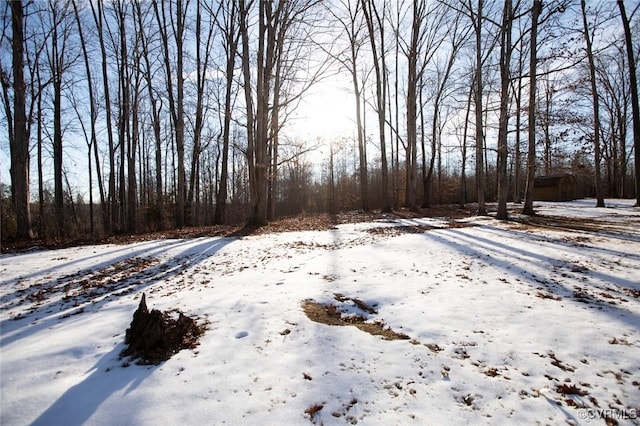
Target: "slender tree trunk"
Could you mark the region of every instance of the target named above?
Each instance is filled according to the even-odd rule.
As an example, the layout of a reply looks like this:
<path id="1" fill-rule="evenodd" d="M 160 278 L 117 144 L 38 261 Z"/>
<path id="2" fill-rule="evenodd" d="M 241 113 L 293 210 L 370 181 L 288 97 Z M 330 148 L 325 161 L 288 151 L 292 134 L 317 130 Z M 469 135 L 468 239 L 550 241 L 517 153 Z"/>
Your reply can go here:
<path id="1" fill-rule="evenodd" d="M 38 197 L 39 202 L 38 205 L 38 233 L 41 238 L 45 235 L 45 211 L 44 188 L 43 154 L 43 110 L 42 93 L 43 86 L 39 70 L 36 71 L 39 90 L 37 97 L 37 148 Z"/>
<path id="2" fill-rule="evenodd" d="M 511 0 L 504 0 L 503 20 L 501 30 L 500 76 L 501 80 L 500 112 L 499 116 L 497 173 L 498 187 L 498 202 L 497 219 L 502 220 L 508 220 L 507 202 L 508 200 L 508 178 L 507 174 L 508 152 L 507 138 L 508 124 L 508 116 L 510 73 L 510 65 L 512 50 L 511 34 L 512 24 L 512 5 Z"/>
<path id="3" fill-rule="evenodd" d="M 417 182 L 416 178 L 417 154 L 417 98 L 419 39 L 420 35 L 420 15 L 417 0 L 414 0 L 412 10 L 411 39 L 407 56 L 408 63 L 407 68 L 408 73 L 407 78 L 406 109 L 407 133 L 407 153 L 406 164 L 407 170 L 406 195 L 406 206 L 413 211 L 417 211 Z"/>
<path id="4" fill-rule="evenodd" d="M 72 5 L 73 5 L 83 54 L 90 106 L 90 116 L 91 134 L 88 146 L 89 184 L 90 206 L 90 224 L 92 236 L 95 232 L 94 225 L 93 202 L 92 173 L 91 169 L 92 157 L 92 148 L 95 153 L 94 158 L 96 166 L 97 178 L 102 216 L 102 231 L 106 225 L 108 217 L 106 215 L 107 210 L 98 154 L 97 145 L 97 130 L 96 123 L 98 115 L 93 86 L 93 82 L 89 56 L 85 40 L 83 28 L 76 2 L 78 0 L 73 0 Z"/>
<path id="5" fill-rule="evenodd" d="M 475 71 L 476 75 L 475 103 L 476 157 L 476 175 L 478 215 L 486 215 L 485 199 L 486 185 L 484 159 L 484 138 L 483 115 L 482 51 L 482 46 L 483 0 L 478 0 L 476 17 L 474 21 L 476 40 L 476 67 Z"/>
<path id="6" fill-rule="evenodd" d="M 533 204 L 533 192 L 536 168 L 535 141 L 535 132 L 536 128 L 535 117 L 536 91 L 537 55 L 537 36 L 538 20 L 543 7 L 542 0 L 534 0 L 532 11 L 531 46 L 530 51 L 529 80 L 530 80 L 529 89 L 528 112 L 528 142 L 527 171 L 525 193 L 525 200 L 522 213 L 528 215 L 534 215 Z"/>
<path id="7" fill-rule="evenodd" d="M 605 207 L 604 199 L 602 194 L 601 163 L 600 129 L 599 106 L 599 99 L 597 89 L 596 70 L 592 47 L 592 42 L 587 21 L 586 8 L 585 0 L 581 0 L 582 19 L 589 67 L 591 90 L 593 101 L 593 115 L 594 133 L 593 137 L 594 149 L 594 163 L 595 173 L 594 180 L 596 196 L 596 207 Z"/>
<path id="8" fill-rule="evenodd" d="M 392 209 L 389 193 L 388 163 L 387 158 L 385 136 L 386 121 L 387 75 L 386 63 L 384 57 L 384 37 L 383 20 L 380 16 L 379 12 L 371 0 L 361 0 L 364 14 L 369 34 L 369 38 L 372 50 L 374 67 L 376 78 L 376 99 L 379 133 L 381 157 L 381 170 L 382 212 L 390 212 Z M 380 45 L 376 42 L 376 33 L 374 25 L 374 16 L 379 29 Z"/>
<path id="9" fill-rule="evenodd" d="M 638 92 L 638 88 L 635 57 L 633 51 L 633 46 L 629 21 L 627 18 L 623 0 L 617 1 L 623 23 L 629 70 L 632 110 L 633 134 L 635 154 L 635 160 L 634 165 L 635 169 L 635 179 L 636 207 L 640 207 L 640 110 Z"/>
<path id="10" fill-rule="evenodd" d="M 184 124 L 184 73 L 183 60 L 184 56 L 183 47 L 184 40 L 185 22 L 187 14 L 183 9 L 183 4 L 182 0 L 177 0 L 177 21 L 175 33 L 176 50 L 177 54 L 176 61 L 176 82 L 177 100 L 175 121 L 176 143 L 178 162 L 178 180 L 177 203 L 176 224 L 179 229 L 185 225 L 185 196 L 186 182 L 184 158 L 185 148 L 184 144 L 185 140 Z M 169 74 L 168 78 L 172 78 Z"/>
<path id="11" fill-rule="evenodd" d="M 153 88 L 153 81 L 151 71 L 149 44 L 148 38 L 144 31 L 145 26 L 142 20 L 143 14 L 140 6 L 140 2 L 136 0 L 135 5 L 137 13 L 138 29 L 141 39 L 142 56 L 145 64 L 144 76 L 147 88 L 152 117 L 152 125 L 155 143 L 155 196 L 157 223 L 156 226 L 158 230 L 164 230 L 164 199 L 163 186 L 163 146 L 161 132 L 161 126 L 159 102 Z"/>
<path id="12" fill-rule="evenodd" d="M 362 122 L 361 99 L 361 93 L 357 75 L 357 63 L 353 43 L 352 46 L 352 62 L 353 66 L 352 75 L 353 84 L 356 104 L 356 121 L 358 142 L 359 162 L 360 192 L 362 210 L 366 212 L 369 210 L 368 191 L 368 185 L 367 166 L 365 146 L 365 137 Z"/>
<path id="13" fill-rule="evenodd" d="M 101 57 L 101 63 L 105 110 L 106 128 L 108 141 L 109 163 L 108 198 L 108 208 L 103 212 L 103 216 L 107 218 L 104 224 L 108 234 L 112 234 L 116 226 L 116 215 L 117 207 L 115 177 L 115 156 L 114 143 L 112 131 L 112 118 L 111 103 L 109 85 L 108 65 L 104 33 L 104 16 L 103 18 L 104 9 L 102 0 L 97 0 L 97 3 L 89 2 L 95 22 L 99 40 Z"/>
<path id="14" fill-rule="evenodd" d="M 519 204 L 522 200 L 522 197 L 520 189 L 521 175 L 521 122 L 522 92 L 523 56 L 521 52 L 519 56 L 518 79 L 518 84 L 515 95 L 516 105 L 516 113 L 514 159 L 514 178 L 513 197 L 515 202 Z M 520 47 L 523 47 L 522 42 Z"/>
<path id="15" fill-rule="evenodd" d="M 51 54 L 50 61 L 52 77 L 53 95 L 53 144 L 54 200 L 56 224 L 56 236 L 63 236 L 65 233 L 64 197 L 63 176 L 63 151 L 62 114 L 62 68 L 63 70 L 62 57 L 63 53 L 58 50 L 58 26 L 55 11 L 53 11 L 53 20 L 54 24 L 51 39 Z"/>
<path id="16" fill-rule="evenodd" d="M 245 99 L 246 117 L 247 147 L 246 153 L 249 183 L 250 195 L 251 200 L 255 200 L 258 196 L 258 183 L 256 173 L 256 144 L 254 111 L 250 65 L 250 48 L 248 23 L 249 17 L 249 11 L 244 0 L 239 0 L 240 29 L 242 44 L 242 69 Z M 252 215 L 257 213 L 254 207 Z"/>
<path id="17" fill-rule="evenodd" d="M 175 224 L 177 228 L 182 228 L 185 224 L 186 178 L 185 174 L 184 153 L 185 124 L 184 119 L 184 51 L 183 51 L 186 11 L 183 5 L 183 0 L 176 0 L 175 15 L 171 18 L 173 22 L 173 41 L 175 43 L 176 56 L 175 60 L 176 66 L 174 73 L 171 66 L 172 62 L 169 51 L 169 31 L 165 7 L 165 3 L 161 2 L 159 9 L 158 0 L 153 0 L 154 13 L 160 27 L 167 92 L 174 130 L 175 153 L 177 154 L 177 167 L 173 167 L 177 175 L 175 182 Z M 175 86 L 173 81 L 175 77 Z"/>
<path id="18" fill-rule="evenodd" d="M 399 203 L 399 193 L 400 189 L 399 152 L 400 138 L 399 133 L 400 125 L 399 114 L 400 116 L 399 105 L 399 52 L 400 42 L 395 42 L 394 68 L 396 77 L 394 80 L 395 123 L 394 140 L 390 143 L 391 147 L 391 158 L 393 174 L 392 182 L 393 190 L 393 206 L 397 207 Z M 416 188 L 415 172 L 414 177 L 413 189 L 410 189 L 410 185 L 411 178 L 410 174 L 413 167 L 409 167 L 409 163 L 412 157 L 410 152 L 407 152 L 406 159 L 407 164 L 406 173 L 405 203 L 408 207 L 410 204 L 409 198 L 411 197 L 410 192 L 414 193 L 413 197 L 415 198 Z M 399 6 L 396 11 L 396 27 L 395 31 L 399 34 L 399 29 L 401 17 L 401 11 Z M 409 103 L 409 93 L 412 89 L 407 87 L 407 103 Z M 412 34 L 415 28 L 415 17 L 414 15 L 412 27 Z M 416 1 L 413 1 L 413 11 L 415 15 Z M 417 75 L 417 70 L 409 71 L 410 74 Z M 394 159 L 394 141 L 395 143 L 395 162 Z M 389 108 L 391 111 L 390 98 L 389 100 Z M 409 69 L 414 65 L 408 64 Z M 410 114 L 407 107 L 407 116 Z M 416 68 L 417 66 L 417 58 L 416 60 Z M 407 131 L 409 135 L 409 127 Z M 416 148 L 414 143 L 414 149 Z M 412 209 L 417 210 L 417 208 Z"/>
<path id="19" fill-rule="evenodd" d="M 474 89 L 474 84 L 472 84 L 469 89 L 467 101 L 467 106 L 465 116 L 461 154 L 462 158 L 460 182 L 460 208 L 464 209 L 465 207 L 467 194 L 466 177 L 467 146 L 468 130 L 469 126 L 469 122 Z"/>
<path id="20" fill-rule="evenodd" d="M 269 206 L 268 217 L 269 220 L 275 220 L 276 216 L 277 198 L 278 168 L 278 156 L 279 134 L 280 99 L 281 81 L 281 61 L 278 61 L 276 68 L 274 83 L 271 120 L 270 127 L 271 142 L 270 147 L 271 155 L 269 172 L 268 177 L 268 183 L 269 187 L 268 192 L 268 202 Z"/>
<path id="21" fill-rule="evenodd" d="M 202 150 L 202 134 L 205 121 L 205 111 L 204 98 L 206 93 L 207 79 L 207 72 L 209 68 L 209 61 L 214 30 L 213 16 L 209 15 L 208 28 L 204 45 L 204 51 L 202 51 L 202 26 L 203 20 L 201 10 L 201 1 L 197 0 L 196 5 L 196 87 L 197 91 L 196 98 L 196 102 L 195 125 L 193 131 L 193 148 L 191 162 L 191 170 L 189 182 L 189 187 L 187 199 L 188 223 L 193 224 L 194 220 L 193 205 L 197 192 L 197 187 L 200 181 L 199 170 L 200 157 Z"/>
<path id="22" fill-rule="evenodd" d="M 227 6 L 224 28 L 221 28 L 225 37 L 226 67 L 225 73 L 226 79 L 224 108 L 223 135 L 222 133 L 223 142 L 222 157 L 220 171 L 219 186 L 216 196 L 216 201 L 214 221 L 215 224 L 223 224 L 227 221 L 226 208 L 226 203 L 228 195 L 228 169 L 230 137 L 230 129 L 232 114 L 232 102 L 233 80 L 239 37 L 240 33 L 237 30 L 236 22 L 237 16 L 237 7 L 235 2 L 230 2 Z"/>

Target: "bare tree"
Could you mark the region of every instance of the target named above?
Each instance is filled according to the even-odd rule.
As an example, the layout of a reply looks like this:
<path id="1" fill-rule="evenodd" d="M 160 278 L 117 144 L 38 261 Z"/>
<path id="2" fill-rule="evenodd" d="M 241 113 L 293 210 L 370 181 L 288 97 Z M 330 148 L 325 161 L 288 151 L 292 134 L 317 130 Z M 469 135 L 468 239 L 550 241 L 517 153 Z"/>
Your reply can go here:
<path id="1" fill-rule="evenodd" d="M 633 46 L 630 27 L 623 0 L 617 0 L 617 2 L 620 12 L 624 30 L 626 49 L 628 61 L 631 96 L 632 108 L 633 135 L 635 154 L 635 179 L 636 207 L 640 207 L 640 117 L 640 110 L 638 94 L 638 87 L 636 69 L 636 64 L 633 50 Z"/>
<path id="2" fill-rule="evenodd" d="M 177 0 L 158 4 L 158 0 L 152 1 L 162 43 L 162 49 L 165 68 L 165 78 L 170 111 L 174 130 L 174 134 L 177 156 L 177 182 L 176 205 L 176 216 L 175 223 L 178 228 L 182 228 L 185 224 L 185 204 L 186 180 L 184 159 L 185 153 L 185 125 L 184 102 L 184 48 L 187 12 L 189 0 Z M 175 71 L 172 67 L 173 59 L 170 50 L 169 40 L 170 36 L 175 48 Z"/>
<path id="3" fill-rule="evenodd" d="M 625 191 L 628 157 L 626 148 L 627 134 L 627 127 L 629 123 L 630 93 L 626 56 L 621 46 L 611 46 L 611 52 L 601 52 L 596 59 L 601 112 L 602 156 L 605 171 L 608 194 L 620 197 L 626 197 Z"/>
<path id="4" fill-rule="evenodd" d="M 388 212 L 392 210 L 391 201 L 389 195 L 389 184 L 385 134 L 387 87 L 387 68 L 385 58 L 385 53 L 384 30 L 383 19 L 386 8 L 386 0 L 383 3 L 382 11 L 380 11 L 373 0 L 361 0 L 361 4 L 368 30 L 376 78 L 376 99 L 381 157 L 381 176 L 382 210 Z"/>
<path id="5" fill-rule="evenodd" d="M 194 224 L 195 215 L 194 211 L 194 199 L 196 191 L 196 184 L 199 180 L 199 160 L 203 147 L 203 131 L 208 104 L 205 104 L 205 97 L 207 93 L 207 75 L 211 54 L 216 19 L 213 10 L 205 5 L 205 11 L 209 13 L 208 19 L 203 19 L 203 15 L 202 10 L 203 6 L 201 0 L 196 0 L 196 21 L 195 38 L 196 60 L 196 107 L 193 128 L 193 145 L 191 159 L 191 168 L 189 176 L 189 185 L 186 204 L 187 216 L 187 222 L 192 225 Z M 202 27 L 204 22 L 208 23 L 204 31 Z"/>
<path id="6" fill-rule="evenodd" d="M 238 7 L 237 3 L 232 1 L 225 4 L 221 1 L 221 9 L 215 14 L 217 25 L 223 37 L 223 45 L 225 53 L 225 93 L 223 110 L 224 110 L 222 138 L 223 142 L 222 152 L 221 169 L 218 190 L 216 194 L 216 201 L 214 223 L 219 224 L 224 224 L 227 218 L 226 209 L 228 193 L 228 171 L 230 136 L 230 128 L 232 116 L 233 91 L 234 87 L 234 74 L 240 34 L 238 26 Z"/>
<path id="7" fill-rule="evenodd" d="M 528 142 L 527 171 L 525 193 L 525 199 L 522 213 L 528 215 L 534 215 L 533 204 L 533 192 L 536 166 L 535 131 L 536 80 L 537 66 L 537 45 L 538 23 L 543 5 L 542 0 L 534 0 L 533 6 L 531 10 L 531 20 L 530 53 L 529 76 L 528 126 Z"/>
<path id="8" fill-rule="evenodd" d="M 161 113 L 162 103 L 154 88 L 154 84 L 151 57 L 152 50 L 150 36 L 145 31 L 151 24 L 144 20 L 147 12 L 143 11 L 140 0 L 136 0 L 134 6 L 142 56 L 144 63 L 144 69 L 143 73 L 147 89 L 147 94 L 151 112 L 151 123 L 153 130 L 155 145 L 155 205 L 157 220 L 157 228 L 161 230 L 164 229 L 164 207 L 163 162 L 163 139 L 161 133 Z"/>
<path id="9" fill-rule="evenodd" d="M 283 122 L 281 115 L 285 105 L 291 105 L 299 96 L 301 92 L 285 101 L 282 95 L 283 78 L 287 78 L 283 67 L 290 66 L 281 61 L 300 61 L 299 52 L 291 52 L 289 42 L 298 47 L 293 32 L 302 24 L 309 25 L 311 12 L 318 3 L 318 0 L 308 0 L 297 2 L 280 1 L 276 3 L 259 1 L 257 8 L 258 18 L 257 49 L 252 58 L 249 37 L 249 17 L 252 4 L 240 1 L 239 5 L 240 27 L 242 46 L 242 66 L 244 79 L 245 104 L 247 112 L 247 155 L 251 196 L 251 204 L 250 223 L 259 226 L 266 224 L 269 216 L 269 195 L 270 181 L 277 172 L 273 167 L 278 134 Z M 253 58 L 256 62 L 255 71 L 255 101 L 252 87 L 251 62 Z M 308 78 L 302 91 L 309 88 L 311 83 L 318 77 Z"/>
<path id="10" fill-rule="evenodd" d="M 440 133 L 438 124 L 440 119 L 442 105 L 449 89 L 450 79 L 454 72 L 454 68 L 459 52 L 466 42 L 471 32 L 471 28 L 463 26 L 461 13 L 454 11 L 454 16 L 449 20 L 447 20 L 446 30 L 447 34 L 443 39 L 448 38 L 449 42 L 449 49 L 443 61 L 438 61 L 436 66 L 435 87 L 435 92 L 433 96 L 433 115 L 431 125 L 431 155 L 428 170 L 426 167 L 426 155 L 423 143 L 423 167 L 422 176 L 424 193 L 422 207 L 431 207 L 432 189 L 432 185 L 436 153 Z M 439 43 L 434 49 L 432 54 L 438 52 Z M 435 17 L 441 24 L 441 16 Z M 441 63 L 444 68 L 439 68 Z"/>
<path id="11" fill-rule="evenodd" d="M 88 153 L 87 157 L 88 163 L 90 223 L 90 230 L 93 235 L 95 231 L 94 226 L 94 221 L 92 173 L 92 155 L 94 155 L 96 166 L 97 180 L 99 191 L 101 209 L 103 216 L 102 226 L 104 227 L 107 221 L 106 212 L 107 212 L 104 189 L 100 166 L 100 161 L 98 153 L 97 132 L 97 125 L 98 111 L 96 98 L 94 93 L 94 89 L 87 41 L 84 34 L 83 26 L 76 0 L 73 0 L 72 3 L 82 50 L 84 60 L 90 111 L 90 136 L 85 138 L 87 142 Z"/>
<path id="12" fill-rule="evenodd" d="M 418 136 L 417 131 L 417 117 L 418 83 L 421 79 L 425 66 L 428 61 L 425 59 L 419 68 L 418 61 L 419 55 L 423 53 L 422 50 L 425 40 L 425 35 L 423 24 L 427 17 L 427 7 L 424 1 L 413 0 L 412 5 L 412 12 L 410 41 L 408 42 L 404 52 L 407 58 L 407 82 L 406 105 L 407 132 L 406 149 L 406 163 L 407 171 L 406 194 L 406 205 L 412 210 L 417 210 L 417 140 Z"/>
<path id="13" fill-rule="evenodd" d="M 508 127 L 509 88 L 511 75 L 510 70 L 511 57 L 513 48 L 512 43 L 512 34 L 513 8 L 511 0 L 504 0 L 502 24 L 500 30 L 500 79 L 501 83 L 500 104 L 500 108 L 498 130 L 498 145 L 497 149 L 498 153 L 497 163 L 498 185 L 498 202 L 497 219 L 502 220 L 508 219 L 507 205 L 508 195 L 507 159 L 508 153 L 507 135 Z"/>
<path id="14" fill-rule="evenodd" d="M 363 27 L 362 12 L 361 3 L 357 0 L 353 2 L 349 0 L 341 0 L 342 10 L 347 11 L 348 17 L 340 17 L 329 5 L 329 11 L 338 22 L 348 41 L 348 49 L 334 57 L 350 74 L 354 92 L 356 117 L 356 126 L 359 160 L 359 165 L 358 170 L 360 182 L 360 196 L 361 206 L 364 211 L 369 211 L 367 166 L 365 138 L 362 121 L 362 90 L 359 78 L 360 52 L 364 42 L 362 35 Z"/>
<path id="15" fill-rule="evenodd" d="M 70 1 L 59 2 L 51 0 L 48 5 L 51 29 L 50 44 L 47 50 L 47 60 L 51 78 L 53 94 L 53 138 L 52 142 L 53 148 L 54 199 L 56 223 L 56 233 L 60 236 L 64 235 L 65 229 L 64 193 L 63 176 L 63 125 L 62 121 L 63 109 L 62 98 L 66 83 L 65 74 L 78 58 L 70 53 L 72 48 L 70 42 L 72 28 L 69 20 L 71 16 Z"/>
<path id="16" fill-rule="evenodd" d="M 483 0 L 478 0 L 475 15 L 471 15 L 476 39 L 476 57 L 475 80 L 476 85 L 474 93 L 475 109 L 476 165 L 476 178 L 478 209 L 478 215 L 486 215 L 485 199 L 486 183 L 485 179 L 484 156 L 484 141 L 483 114 L 483 81 L 482 74 L 483 54 L 482 50 L 483 22 Z M 472 10 L 471 3 L 468 8 Z"/>
<path id="17" fill-rule="evenodd" d="M 96 27 L 100 47 L 103 91 L 105 111 L 106 129 L 108 142 L 109 164 L 108 197 L 108 220 L 105 225 L 109 234 L 113 232 L 116 228 L 117 212 L 116 186 L 115 181 L 116 172 L 115 167 L 115 146 L 112 130 L 112 121 L 111 100 L 109 83 L 108 62 L 105 37 L 105 25 L 104 6 L 102 0 L 95 2 L 89 2 Z"/>
<path id="18" fill-rule="evenodd" d="M 24 37 L 23 28 L 24 22 L 23 5 L 22 0 L 10 2 L 12 29 L 12 50 L 14 99 L 13 114 L 13 138 L 10 142 L 11 150 L 11 175 L 14 198 L 13 202 L 16 211 L 17 237 L 21 239 L 34 238 L 31 226 L 31 219 L 29 193 L 29 139 L 27 131 L 27 125 L 25 103 L 26 88 L 24 74 Z"/>
<path id="19" fill-rule="evenodd" d="M 597 81 L 595 61 L 593 53 L 592 38 L 587 19 L 587 13 L 585 0 L 581 0 L 582 19 L 588 64 L 591 88 L 591 94 L 593 101 L 593 133 L 595 180 L 596 207 L 604 207 L 605 205 L 601 186 L 602 182 L 601 175 L 601 156 L 600 133 L 599 98 L 597 88 Z"/>

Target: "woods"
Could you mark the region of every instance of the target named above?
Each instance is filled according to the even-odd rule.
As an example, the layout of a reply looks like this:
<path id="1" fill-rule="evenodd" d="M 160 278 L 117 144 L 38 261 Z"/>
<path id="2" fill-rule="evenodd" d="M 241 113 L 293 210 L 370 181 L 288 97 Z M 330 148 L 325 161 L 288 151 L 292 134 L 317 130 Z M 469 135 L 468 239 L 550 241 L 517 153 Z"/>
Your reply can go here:
<path id="1" fill-rule="evenodd" d="M 508 219 L 507 202 L 523 202 L 522 212 L 533 215 L 533 180 L 538 175 L 568 171 L 577 178 L 579 196 L 595 197 L 600 207 L 608 196 L 639 198 L 640 140 L 636 64 L 640 49 L 639 2 L 479 0 L 430 1 L 424 0 L 243 0 L 38 0 L 3 2 L 0 66 L 2 89 L 0 195 L 2 240 L 97 238 L 109 235 L 228 223 L 250 223 L 259 226 L 284 215 L 351 210 L 428 208 L 436 204 L 472 204 L 479 214 L 487 214 L 486 202 L 496 202 L 498 218 Z M 304 125 L 321 119 L 323 110 L 344 107 L 323 102 L 322 90 L 348 94 L 350 101 L 345 107 L 352 130 L 338 135 L 331 133 L 335 123 L 323 122 L 324 134 L 310 134 Z M 306 101 L 320 98 L 304 116 Z"/>

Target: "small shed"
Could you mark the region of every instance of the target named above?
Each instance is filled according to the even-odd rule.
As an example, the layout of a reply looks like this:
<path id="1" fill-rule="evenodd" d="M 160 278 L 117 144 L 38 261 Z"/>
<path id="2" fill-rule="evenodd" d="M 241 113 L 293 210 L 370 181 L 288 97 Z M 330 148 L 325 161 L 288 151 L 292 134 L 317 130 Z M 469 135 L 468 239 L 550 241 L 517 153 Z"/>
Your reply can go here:
<path id="1" fill-rule="evenodd" d="M 536 177 L 534 182 L 533 199 L 539 201 L 570 201 L 577 198 L 577 181 L 575 177 L 568 173 L 557 173 L 553 174 Z"/>

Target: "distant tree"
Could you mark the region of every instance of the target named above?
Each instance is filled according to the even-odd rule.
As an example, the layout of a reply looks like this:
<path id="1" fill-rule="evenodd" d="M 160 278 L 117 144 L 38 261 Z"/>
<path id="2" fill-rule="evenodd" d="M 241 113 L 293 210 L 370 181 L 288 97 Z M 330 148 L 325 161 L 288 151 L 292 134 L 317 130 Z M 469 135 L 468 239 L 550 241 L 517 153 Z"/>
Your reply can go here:
<path id="1" fill-rule="evenodd" d="M 359 78 L 360 52 L 365 40 L 362 35 L 363 28 L 362 8 L 359 0 L 352 1 L 348 0 L 342 0 L 340 3 L 342 9 L 347 12 L 348 17 L 340 17 L 336 11 L 329 5 L 330 12 L 338 22 L 343 32 L 346 36 L 348 40 L 348 46 L 347 50 L 335 56 L 336 59 L 350 74 L 354 92 L 356 117 L 356 127 L 358 144 L 359 162 L 358 170 L 360 183 L 360 192 L 361 208 L 365 211 L 369 210 L 367 162 L 365 139 L 363 126 L 362 89 Z"/>
<path id="2" fill-rule="evenodd" d="M 459 53 L 471 34 L 471 27 L 464 27 L 462 14 L 457 11 L 453 11 L 453 15 L 448 20 L 446 15 L 436 15 L 437 24 L 442 26 L 442 21 L 446 19 L 446 34 L 442 39 L 449 38 L 449 48 L 442 61 L 437 61 L 435 74 L 433 78 L 435 85 L 435 92 L 433 96 L 433 115 L 431 125 L 431 153 L 428 170 L 426 166 L 426 155 L 423 142 L 422 152 L 423 160 L 422 164 L 423 196 L 422 207 L 431 207 L 432 189 L 432 184 L 437 146 L 440 146 L 440 128 L 439 124 L 442 106 L 447 96 L 452 91 L 451 79 L 455 71 L 455 66 Z M 433 53 L 441 53 L 438 45 L 434 45 Z"/>
<path id="3" fill-rule="evenodd" d="M 602 157 L 606 175 L 607 193 L 612 196 L 625 197 L 625 185 L 627 170 L 628 156 L 626 147 L 629 119 L 630 99 L 630 93 L 627 62 L 625 53 L 622 46 L 613 46 L 608 49 L 613 52 L 601 52 L 596 59 L 601 113 L 601 125 Z"/>

